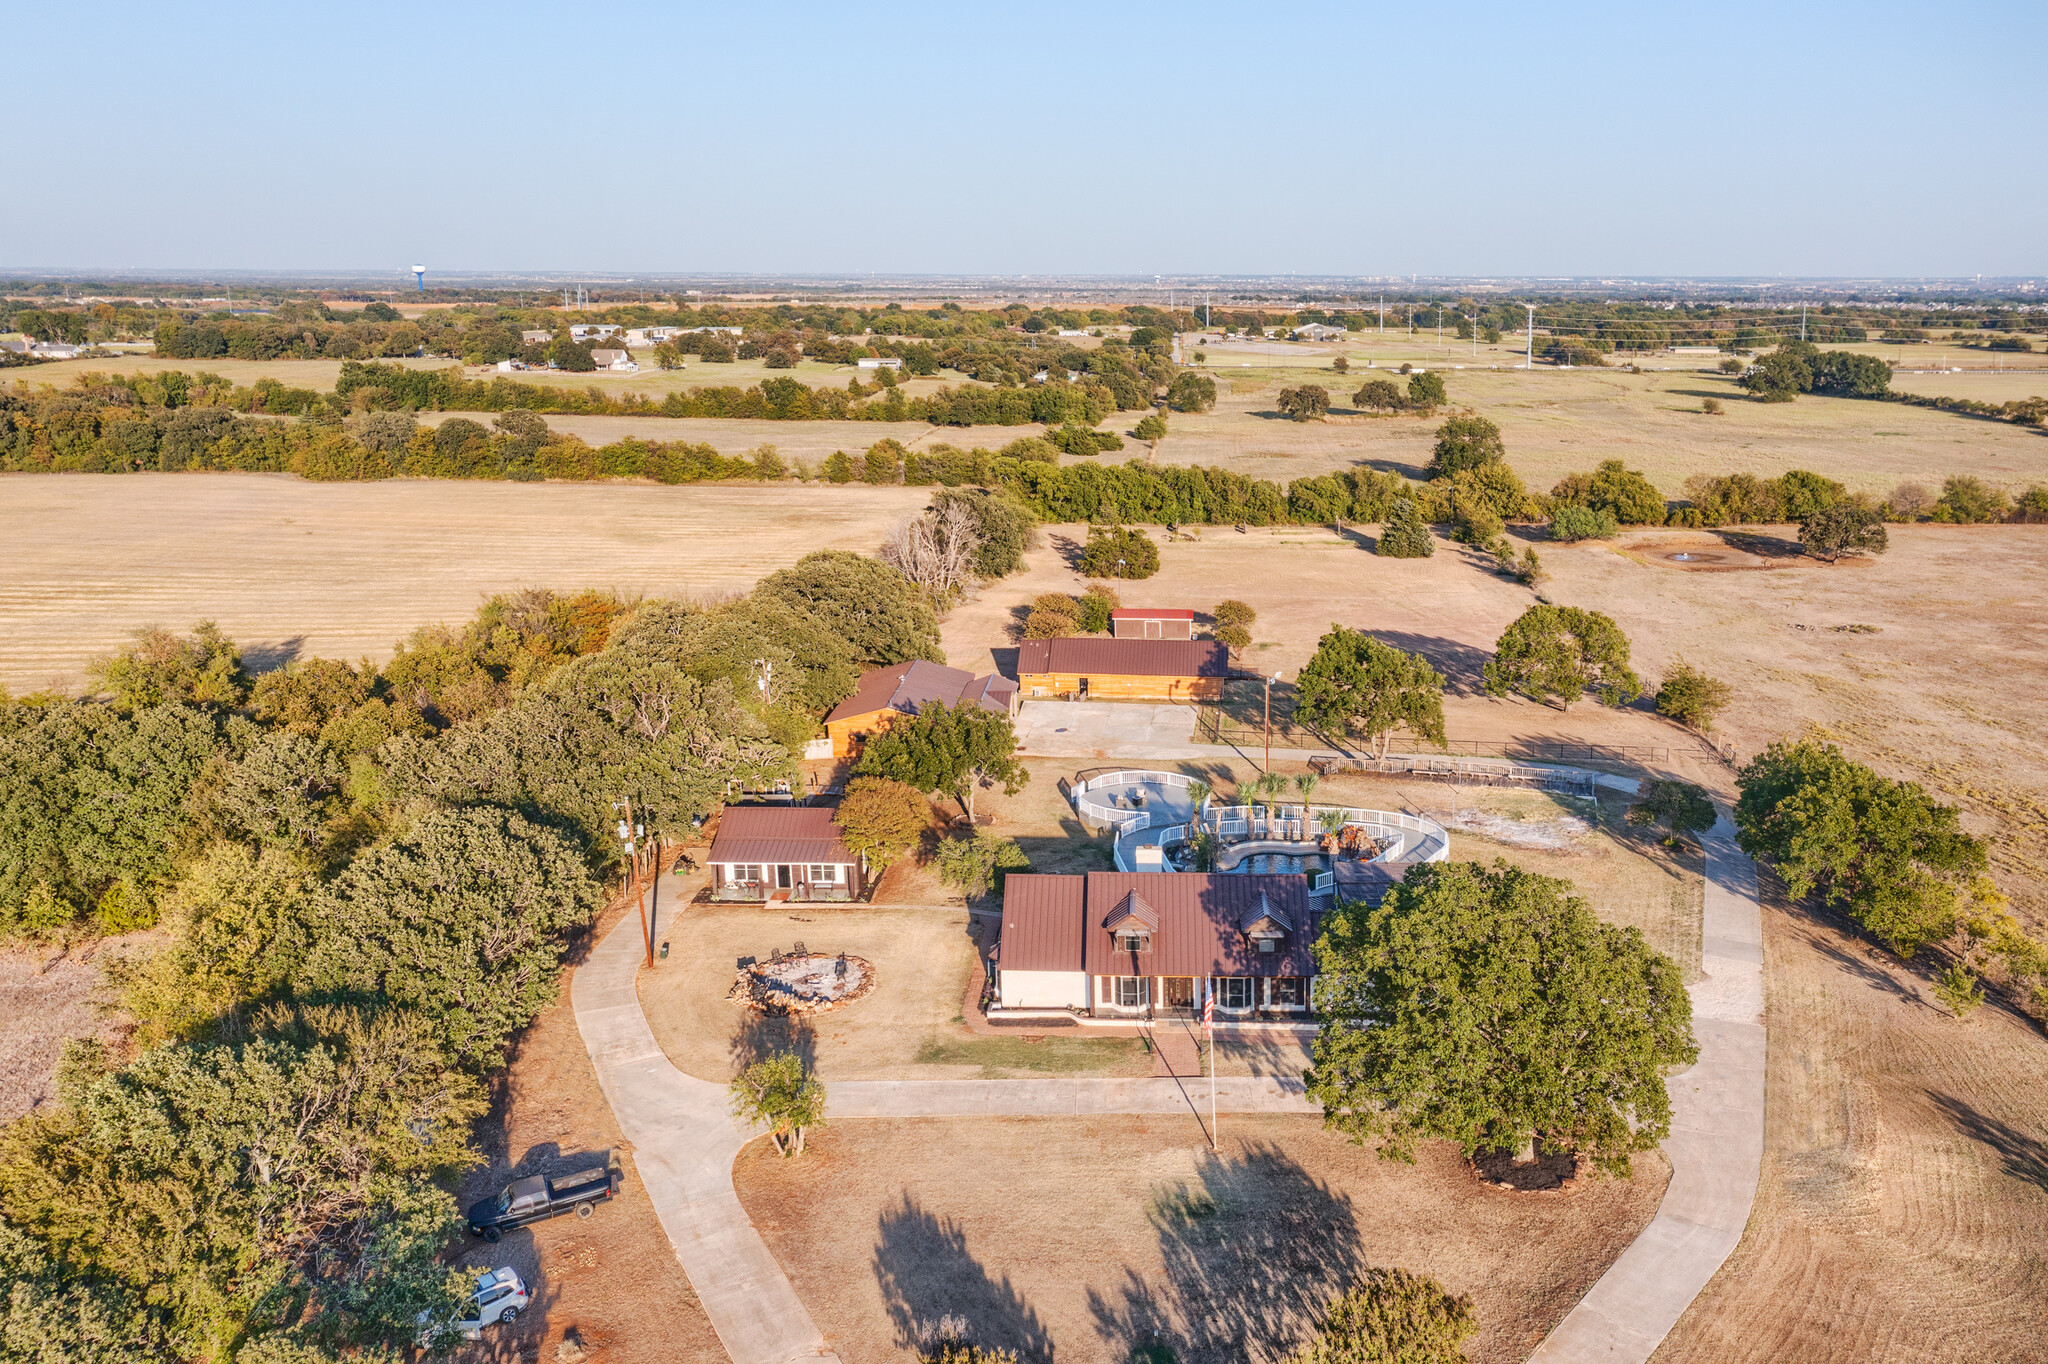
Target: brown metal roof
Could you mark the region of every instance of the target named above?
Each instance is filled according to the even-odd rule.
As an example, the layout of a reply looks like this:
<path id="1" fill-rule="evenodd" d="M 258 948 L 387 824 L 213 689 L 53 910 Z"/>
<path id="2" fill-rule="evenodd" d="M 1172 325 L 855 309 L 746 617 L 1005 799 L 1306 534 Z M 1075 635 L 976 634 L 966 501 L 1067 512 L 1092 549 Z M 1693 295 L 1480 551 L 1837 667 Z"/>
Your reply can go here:
<path id="1" fill-rule="evenodd" d="M 1010 874 L 1004 881 L 999 969 L 1035 971 L 1076 971 L 1081 969 L 1084 935 L 1084 878 L 1076 875 Z"/>
<path id="2" fill-rule="evenodd" d="M 1120 899 L 1104 921 L 1102 925 L 1113 933 L 1127 923 L 1136 922 L 1151 930 L 1157 930 L 1160 923 L 1159 914 L 1134 890 L 1127 893 Z"/>
<path id="3" fill-rule="evenodd" d="M 1316 973 L 1310 946 L 1315 930 L 1305 876 L 1298 874 L 1111 873 L 1072 875 L 1013 875 L 1005 882 L 1001 969 L 1084 972 L 1097 975 L 1234 976 L 1308 976 Z M 1147 953 L 1118 952 L 1109 924 L 1121 920 L 1124 902 L 1135 898 L 1158 918 Z M 1240 926 L 1267 916 L 1289 930 L 1274 953 L 1260 953 Z"/>
<path id="4" fill-rule="evenodd" d="M 1009 700 L 1017 685 L 1001 675 L 976 676 L 968 672 L 923 660 L 915 660 L 863 672 L 853 695 L 837 704 L 827 716 L 828 722 L 889 710 L 915 715 L 921 707 L 937 702 L 952 706 L 971 703 L 998 714 L 1007 714 Z"/>
<path id="5" fill-rule="evenodd" d="M 1195 614 L 1191 609 L 1177 608 L 1115 608 L 1110 612 L 1111 620 L 1134 619 L 1165 619 L 1192 620 Z"/>
<path id="6" fill-rule="evenodd" d="M 831 807 L 730 806 L 723 809 L 707 862 L 758 864 L 857 864 L 858 859 L 844 843 Z"/>
<path id="7" fill-rule="evenodd" d="M 1061 638 L 1025 641 L 1020 645 L 1017 667 L 1019 675 L 1056 674 L 1187 677 L 1228 677 L 1231 673 L 1227 646 L 1215 640 L 1147 640 L 1108 638 Z"/>

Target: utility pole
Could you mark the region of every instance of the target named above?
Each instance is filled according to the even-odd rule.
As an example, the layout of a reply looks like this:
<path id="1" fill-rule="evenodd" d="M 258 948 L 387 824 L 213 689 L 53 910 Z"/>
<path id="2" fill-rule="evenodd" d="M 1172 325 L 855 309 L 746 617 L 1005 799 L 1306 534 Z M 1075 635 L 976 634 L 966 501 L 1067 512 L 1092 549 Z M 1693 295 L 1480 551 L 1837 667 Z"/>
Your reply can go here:
<path id="1" fill-rule="evenodd" d="M 1439 349 L 1443 347 L 1442 326 L 1442 308 L 1440 303 L 1433 303 L 1433 310 L 1435 314 L 1436 326 L 1438 333 Z"/>
<path id="2" fill-rule="evenodd" d="M 615 810 L 622 810 L 624 816 L 616 826 L 616 831 L 626 855 L 626 889 L 635 895 L 643 937 L 645 966 L 652 967 L 654 961 L 652 930 L 649 923 L 644 895 L 639 889 L 639 865 L 635 838 L 645 840 L 645 825 L 634 823 L 631 801 L 629 797 L 612 805 Z"/>
<path id="3" fill-rule="evenodd" d="M 1211 1085 L 1211 1118 L 1210 1129 L 1213 1151 L 1220 1152 L 1220 1133 L 1217 1126 L 1216 1071 L 1214 1020 L 1214 1001 L 1215 981 L 1211 978 L 1205 981 L 1204 1030 L 1207 1036 Z"/>
<path id="4" fill-rule="evenodd" d="M 1384 334 L 1384 315 L 1385 317 L 1384 296 L 1382 292 L 1379 299 L 1378 310 L 1378 334 L 1383 340 Z"/>
<path id="5" fill-rule="evenodd" d="M 1533 304 L 1524 304 L 1528 312 L 1528 336 L 1525 369 L 1533 370 L 1533 321 L 1534 309 Z"/>
<path id="6" fill-rule="evenodd" d="M 1807 305 L 1803 300 L 1802 305 L 1800 327 L 1800 338 L 1803 343 L 1807 339 L 1806 316 Z"/>

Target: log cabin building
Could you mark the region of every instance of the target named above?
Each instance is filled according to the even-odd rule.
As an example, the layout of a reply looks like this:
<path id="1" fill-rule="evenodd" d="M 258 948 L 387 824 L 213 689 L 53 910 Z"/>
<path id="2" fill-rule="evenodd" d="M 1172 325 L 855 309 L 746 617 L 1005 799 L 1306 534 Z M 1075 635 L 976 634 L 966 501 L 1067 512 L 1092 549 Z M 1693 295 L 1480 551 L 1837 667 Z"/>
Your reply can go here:
<path id="1" fill-rule="evenodd" d="M 980 676 L 921 659 L 874 669 L 863 673 L 854 694 L 834 707 L 826 716 L 825 726 L 831 741 L 831 757 L 842 760 L 856 757 L 862 737 L 885 728 L 899 716 L 914 715 L 934 702 L 953 707 L 971 703 L 996 714 L 1011 714 L 1019 686 L 1002 675 Z"/>
<path id="2" fill-rule="evenodd" d="M 1213 640 L 1110 638 L 1071 638 L 1024 640 L 1017 656 L 1018 683 L 1023 696 L 1176 701 L 1220 699 L 1225 682 L 1233 675 L 1226 644 Z"/>

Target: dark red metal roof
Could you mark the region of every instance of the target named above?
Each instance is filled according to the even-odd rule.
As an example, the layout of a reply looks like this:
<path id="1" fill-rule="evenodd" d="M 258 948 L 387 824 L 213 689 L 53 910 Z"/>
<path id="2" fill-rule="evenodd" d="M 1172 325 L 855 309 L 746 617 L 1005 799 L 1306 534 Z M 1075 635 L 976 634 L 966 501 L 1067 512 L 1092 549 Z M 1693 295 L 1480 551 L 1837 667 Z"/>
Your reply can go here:
<path id="1" fill-rule="evenodd" d="M 1175 608 L 1113 608 L 1110 614 L 1112 620 L 1127 619 L 1179 619 L 1192 620 L 1195 614 L 1191 609 Z"/>
<path id="2" fill-rule="evenodd" d="M 952 707 L 971 702 L 997 714 L 1008 714 L 1008 702 L 1017 685 L 1001 675 L 976 676 L 968 672 L 920 659 L 863 672 L 854 694 L 837 705 L 827 714 L 827 720 L 839 720 L 886 710 L 915 715 L 921 707 L 937 701 Z"/>
<path id="3" fill-rule="evenodd" d="M 757 864 L 858 864 L 858 859 L 844 843 L 831 807 L 729 806 L 722 811 L 707 862 Z"/>
<path id="4" fill-rule="evenodd" d="M 999 969 L 1034 971 L 1080 971 L 1084 939 L 1083 901 L 1086 881 L 1078 875 L 1011 874 L 1004 881 Z"/>
<path id="5" fill-rule="evenodd" d="M 1305 876 L 1298 874 L 1105 873 L 1084 875 L 1011 875 L 1005 882 L 1001 970 L 1082 971 L 1095 975 L 1230 976 L 1308 976 L 1316 973 L 1310 945 L 1316 931 Z M 1133 895 L 1158 918 L 1147 953 L 1119 952 L 1107 924 L 1125 918 L 1124 904 Z M 1260 953 L 1244 929 L 1266 917 L 1290 929 L 1274 953 Z"/>
<path id="6" fill-rule="evenodd" d="M 1017 662 L 1018 675 L 1057 674 L 1186 677 L 1226 677 L 1232 674 L 1227 646 L 1215 640 L 1149 640 L 1105 638 L 1060 638 L 1022 641 Z"/>

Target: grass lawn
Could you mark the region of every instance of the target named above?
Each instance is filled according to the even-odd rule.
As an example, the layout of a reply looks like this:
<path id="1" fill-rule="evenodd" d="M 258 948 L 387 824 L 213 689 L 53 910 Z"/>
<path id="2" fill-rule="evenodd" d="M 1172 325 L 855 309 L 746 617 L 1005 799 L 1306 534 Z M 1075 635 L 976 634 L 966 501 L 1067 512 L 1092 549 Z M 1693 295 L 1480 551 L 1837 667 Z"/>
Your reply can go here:
<path id="1" fill-rule="evenodd" d="M 1451 1146 L 1428 1143 L 1412 1165 L 1385 1160 L 1324 1130 L 1316 1117 L 1223 1117 L 1221 1154 L 1212 1155 L 1193 1116 L 1071 1119 L 843 1120 L 816 1132 L 801 1160 L 779 1160 L 765 1141 L 750 1144 L 734 1167 L 740 1198 L 832 1346 L 848 1364 L 915 1359 L 921 1341 L 949 1316 L 964 1320 L 975 1343 L 1017 1350 L 1021 1360 L 1225 1364 L 1276 1359 L 1294 1346 L 1326 1299 L 1369 1266 L 1396 1266 L 1431 1275 L 1475 1299 L 1480 1327 L 1469 1356 L 1482 1364 L 1523 1359 L 1650 1218 L 1669 1176 L 1661 1156 L 1641 1157 L 1632 1181 L 1588 1181 L 1566 1194 L 1513 1194 L 1478 1182 Z"/>
<path id="2" fill-rule="evenodd" d="M 1153 1066 L 1145 1043 L 1134 1038 L 1049 1036 L 1038 1042 L 1019 1036 L 978 1037 L 965 1024 L 962 1008 L 975 961 L 965 909 L 833 909 L 692 905 L 674 919 L 663 935 L 671 944 L 670 958 L 641 974 L 641 1000 L 657 1039 L 676 1066 L 697 1077 L 723 1082 L 743 1063 L 772 1051 L 794 1049 L 810 1056 L 823 1079 L 940 1079 L 1059 1075 L 1147 1075 Z M 800 1020 L 766 1019 L 726 1000 L 737 958 L 790 949 L 799 940 L 815 953 L 844 951 L 868 959 L 877 969 L 877 986 L 867 996 L 838 1010 Z"/>

